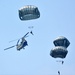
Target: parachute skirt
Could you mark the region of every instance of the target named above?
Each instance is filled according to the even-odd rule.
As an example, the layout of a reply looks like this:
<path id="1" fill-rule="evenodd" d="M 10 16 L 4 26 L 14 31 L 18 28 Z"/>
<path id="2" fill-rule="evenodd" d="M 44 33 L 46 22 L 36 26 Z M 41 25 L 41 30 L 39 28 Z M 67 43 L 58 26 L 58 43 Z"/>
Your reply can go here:
<path id="1" fill-rule="evenodd" d="M 65 58 L 68 52 L 66 48 L 61 46 L 58 46 L 56 47 L 52 49 L 51 48 L 50 55 L 54 58 Z"/>

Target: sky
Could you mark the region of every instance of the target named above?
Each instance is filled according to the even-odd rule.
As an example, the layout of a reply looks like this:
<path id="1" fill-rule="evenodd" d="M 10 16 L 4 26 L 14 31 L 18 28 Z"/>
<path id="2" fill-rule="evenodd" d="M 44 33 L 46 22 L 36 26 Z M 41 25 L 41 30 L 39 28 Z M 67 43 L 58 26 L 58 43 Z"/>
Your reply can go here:
<path id="1" fill-rule="evenodd" d="M 75 75 L 75 49 L 74 51 L 75 45 L 75 34 L 74 36 L 75 30 L 75 0 L 0 0 L 0 44 L 0 75 L 58 75 L 58 69 L 61 73 L 61 75 Z M 67 47 L 68 53 L 65 59 L 56 58 L 58 59 L 56 59 L 51 57 L 50 54 L 50 50 L 55 47 L 53 43 L 53 40 L 59 36 L 63 36 L 67 38 L 70 42 L 70 44 L 68 48 Z M 33 5 L 37 6 L 40 12 L 40 18 L 32 20 L 25 21 L 21 21 L 19 18 L 18 12 L 19 8 L 20 8 L 26 5 Z M 30 26 L 34 26 L 34 28 L 32 30 L 34 34 L 34 36 L 33 37 L 30 33 L 29 35 L 26 39 L 28 43 L 28 47 L 27 45 L 24 50 L 18 51 L 17 52 L 16 47 L 10 49 L 5 51 L 3 50 L 6 48 L 16 44 L 17 42 L 17 40 L 13 42 L 9 43 L 9 41 L 16 39 L 18 39 L 25 35 L 28 31 L 31 31 L 31 29 L 27 28 Z M 56 60 L 64 60 L 64 64 L 62 66 L 61 63 L 57 63 Z"/>

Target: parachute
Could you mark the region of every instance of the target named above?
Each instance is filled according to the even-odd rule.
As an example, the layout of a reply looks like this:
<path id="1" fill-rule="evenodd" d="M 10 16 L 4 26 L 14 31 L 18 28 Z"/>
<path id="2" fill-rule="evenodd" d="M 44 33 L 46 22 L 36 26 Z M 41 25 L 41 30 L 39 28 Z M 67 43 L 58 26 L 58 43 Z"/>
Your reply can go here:
<path id="1" fill-rule="evenodd" d="M 19 9 L 19 16 L 20 20 L 23 20 L 21 21 L 26 20 L 36 19 L 40 17 L 40 13 L 37 7 L 33 5 L 27 5 Z"/>
<path id="2" fill-rule="evenodd" d="M 57 57 L 61 58 L 65 58 L 68 52 L 66 48 L 61 46 L 56 46 L 58 47 L 53 48 L 50 53 L 51 56 L 55 58 L 59 58 Z"/>
<path id="3" fill-rule="evenodd" d="M 70 44 L 69 40 L 66 38 L 62 36 L 60 36 L 54 40 L 53 43 L 55 46 L 55 47 L 51 49 L 50 54 L 51 57 L 55 58 L 59 58 L 64 59 L 67 55 L 68 51 L 67 48 Z M 59 60 L 56 62 L 61 62 L 62 65 L 64 62 L 63 60 Z M 58 69 L 58 75 L 60 75 L 60 71 Z"/>
<path id="4" fill-rule="evenodd" d="M 53 41 L 53 42 L 55 46 L 55 48 L 51 49 L 50 53 L 50 57 L 51 56 L 54 58 L 65 58 L 67 54 L 68 53 L 67 48 L 70 44 L 70 43 L 67 38 L 63 37 L 64 36 L 60 36 Z"/>
<path id="5" fill-rule="evenodd" d="M 70 44 L 70 43 L 67 38 L 63 37 L 64 36 L 60 36 L 53 41 L 53 42 L 55 46 L 62 46 L 67 48 Z"/>

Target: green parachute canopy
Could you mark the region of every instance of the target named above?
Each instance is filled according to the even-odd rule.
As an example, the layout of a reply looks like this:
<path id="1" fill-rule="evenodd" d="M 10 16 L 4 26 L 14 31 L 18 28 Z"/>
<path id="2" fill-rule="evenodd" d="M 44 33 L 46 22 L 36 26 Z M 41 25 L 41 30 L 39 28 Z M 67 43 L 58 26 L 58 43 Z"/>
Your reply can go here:
<path id="1" fill-rule="evenodd" d="M 70 44 L 70 43 L 67 38 L 63 37 L 64 36 L 60 36 L 56 38 L 53 42 L 55 46 L 63 46 L 67 48 Z"/>
<path id="2" fill-rule="evenodd" d="M 36 19 L 40 17 L 40 13 L 37 7 L 33 5 L 27 5 L 25 6 L 20 8 L 19 11 L 19 16 L 20 20 L 27 20 Z"/>
<path id="3" fill-rule="evenodd" d="M 53 41 L 53 42 L 55 46 L 55 48 L 51 49 L 50 53 L 50 57 L 51 56 L 54 58 L 65 58 L 67 54 L 68 53 L 67 48 L 70 44 L 70 43 L 67 38 L 63 37 L 64 36 L 60 36 Z"/>
<path id="4" fill-rule="evenodd" d="M 65 58 L 68 52 L 66 48 L 61 46 L 58 46 L 56 47 L 52 49 L 51 48 L 50 54 L 52 57 L 57 58 Z"/>

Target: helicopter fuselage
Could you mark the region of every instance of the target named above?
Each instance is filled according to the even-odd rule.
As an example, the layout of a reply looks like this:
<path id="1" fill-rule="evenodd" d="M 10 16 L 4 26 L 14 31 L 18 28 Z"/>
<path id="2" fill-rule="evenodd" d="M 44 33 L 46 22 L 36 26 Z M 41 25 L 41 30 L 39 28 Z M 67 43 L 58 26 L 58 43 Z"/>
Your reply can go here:
<path id="1" fill-rule="evenodd" d="M 29 33 L 28 31 L 25 35 L 17 41 L 17 44 L 10 47 L 3 49 L 6 50 L 12 48 L 16 46 L 16 48 L 19 52 L 22 48 L 23 50 L 25 46 L 28 46 L 28 44 L 26 40 L 25 39 L 25 38 Z M 33 34 L 32 31 L 30 33 Z M 20 39 L 22 40 L 20 43 Z"/>
<path id="2" fill-rule="evenodd" d="M 17 46 L 17 50 L 19 50 L 23 48 L 28 45 L 26 40 L 23 41 L 19 44 Z"/>

